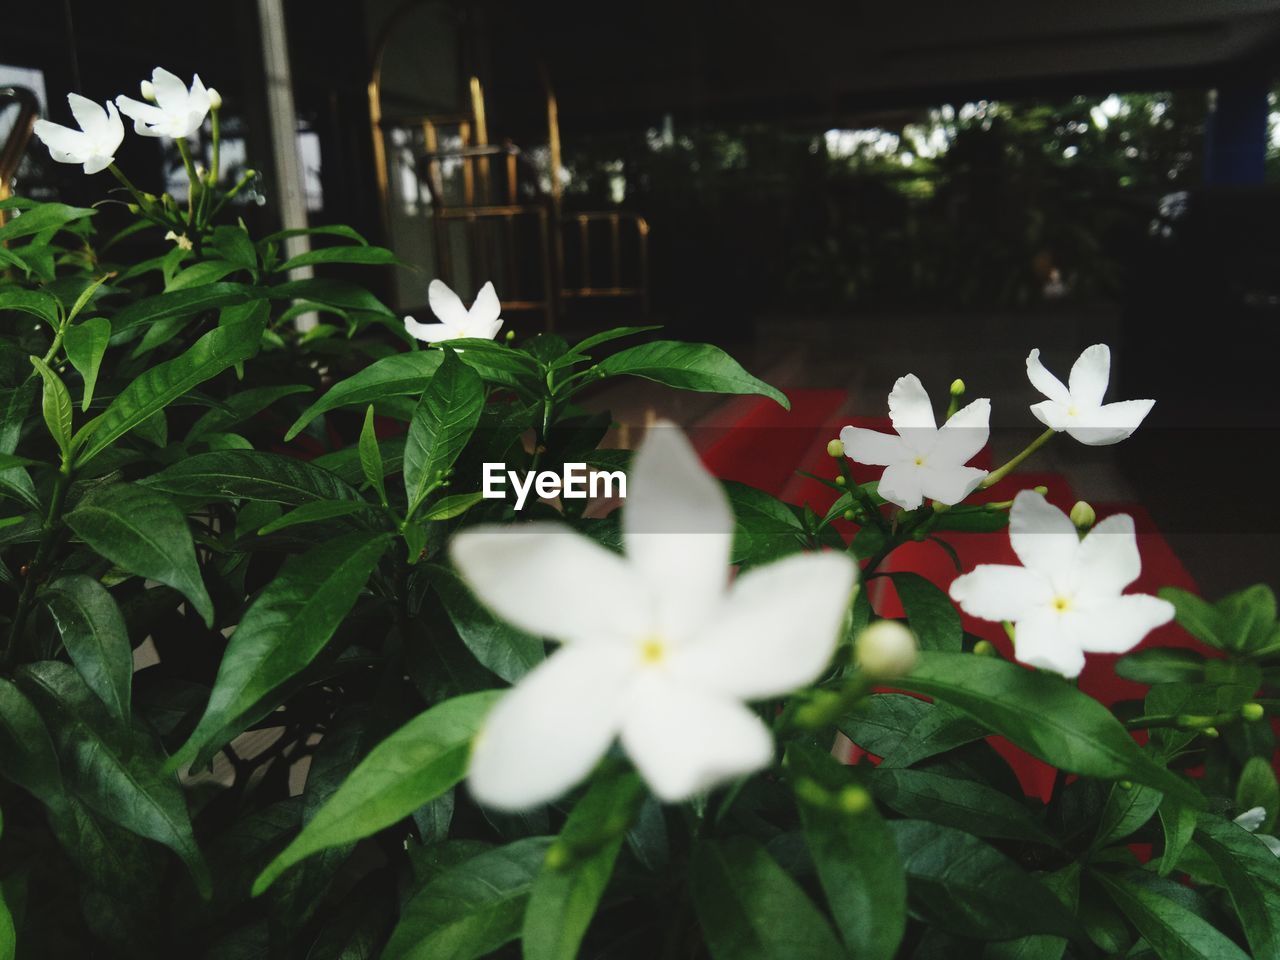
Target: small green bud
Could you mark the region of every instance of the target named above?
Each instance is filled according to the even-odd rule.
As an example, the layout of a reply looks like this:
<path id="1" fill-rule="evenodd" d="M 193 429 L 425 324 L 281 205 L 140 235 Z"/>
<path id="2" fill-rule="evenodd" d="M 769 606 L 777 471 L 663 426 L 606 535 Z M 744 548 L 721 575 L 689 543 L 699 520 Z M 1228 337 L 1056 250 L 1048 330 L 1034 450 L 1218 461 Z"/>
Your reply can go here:
<path id="1" fill-rule="evenodd" d="M 841 701 L 839 694 L 828 690 L 815 692 L 807 702 L 802 704 L 795 710 L 794 719 L 798 726 L 808 729 L 819 729 L 830 724 L 840 711 Z"/>
<path id="2" fill-rule="evenodd" d="M 141 211 L 141 207 L 137 204 L 131 203 L 126 206 L 128 210 L 131 214 L 138 215 Z"/>
<path id="3" fill-rule="evenodd" d="M 843 515 L 843 519 L 850 522 L 854 521 L 856 516 L 855 512 L 851 509 L 844 511 Z"/>
<path id="4" fill-rule="evenodd" d="M 843 788 L 837 797 L 837 801 L 842 811 L 849 814 L 859 814 L 868 809 L 872 803 L 871 797 L 867 790 L 860 786 L 851 784 Z"/>
<path id="5" fill-rule="evenodd" d="M 984 656 L 997 656 L 997 651 L 993 644 L 986 640 L 980 640 L 975 643 L 972 652 L 977 655 Z"/>
<path id="6" fill-rule="evenodd" d="M 1262 704 L 1255 702 L 1250 702 L 1241 706 L 1240 711 L 1242 717 L 1245 721 L 1252 722 L 1256 722 L 1263 719 L 1266 711 Z"/>
<path id="7" fill-rule="evenodd" d="M 838 458 L 844 456 L 844 449 L 842 441 L 838 438 L 829 441 L 826 448 L 828 455 L 834 458 Z"/>
<path id="8" fill-rule="evenodd" d="M 1134 787 L 1132 781 L 1126 780 L 1121 780 L 1116 784 L 1123 790 L 1130 790 Z"/>
<path id="9" fill-rule="evenodd" d="M 803 777 L 794 784 L 794 792 L 800 800 L 814 807 L 824 808 L 830 806 L 830 795 L 823 787 L 811 778 Z"/>
<path id="10" fill-rule="evenodd" d="M 1200 732 L 1204 735 L 1214 739 L 1218 738 L 1220 734 L 1219 730 L 1213 726 L 1207 726 Z"/>
<path id="11" fill-rule="evenodd" d="M 223 102 L 221 95 L 215 88 L 210 87 L 206 89 L 210 103 L 211 110 L 220 110 L 222 106 Z"/>
<path id="12" fill-rule="evenodd" d="M 546 866 L 552 870 L 560 870 L 570 862 L 571 854 L 567 846 L 563 843 L 559 842 L 555 842 L 549 847 L 544 861 Z"/>
<path id="13" fill-rule="evenodd" d="M 901 676 L 909 672 L 915 664 L 918 657 L 918 647 L 914 634 L 897 620 L 880 620 L 865 628 L 858 636 L 855 642 L 855 656 L 859 667 L 869 675 L 876 678 Z"/>
<path id="14" fill-rule="evenodd" d="M 1033 488 L 1033 492 L 1040 494 L 1042 496 L 1046 496 L 1048 492 L 1048 487 L 1043 485 L 1039 485 Z"/>
<path id="15" fill-rule="evenodd" d="M 846 486 L 847 484 L 846 478 L 842 475 L 836 477 L 834 482 L 839 486 L 842 487 Z"/>
<path id="16" fill-rule="evenodd" d="M 508 330 L 505 335 L 504 338 L 507 343 L 513 342 L 515 338 L 515 334 L 513 330 Z"/>
<path id="17" fill-rule="evenodd" d="M 952 397 L 959 398 L 965 393 L 966 385 L 962 379 L 956 378 L 950 386 L 950 394 Z"/>
<path id="18" fill-rule="evenodd" d="M 1079 501 L 1071 508 L 1070 515 L 1071 522 L 1081 531 L 1086 531 L 1093 527 L 1096 521 L 1096 514 L 1091 505 L 1084 501 Z"/>

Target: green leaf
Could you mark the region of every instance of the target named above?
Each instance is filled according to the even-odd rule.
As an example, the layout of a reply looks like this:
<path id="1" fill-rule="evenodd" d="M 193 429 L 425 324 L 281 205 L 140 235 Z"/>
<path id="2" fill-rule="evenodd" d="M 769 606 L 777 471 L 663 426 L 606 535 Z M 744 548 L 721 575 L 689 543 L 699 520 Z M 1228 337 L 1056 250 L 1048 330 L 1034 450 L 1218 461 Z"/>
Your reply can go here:
<path id="1" fill-rule="evenodd" d="M 346 246 L 335 246 L 313 249 L 297 255 L 276 268 L 276 272 L 287 272 L 295 268 L 308 265 L 336 264 L 384 265 L 400 263 L 392 251 L 382 247 L 358 244 Z"/>
<path id="2" fill-rule="evenodd" d="M 15 960 L 16 954 L 17 934 L 12 915 L 5 900 L 3 886 L 0 884 L 0 960 Z M 0 815 L 0 835 L 3 830 L 3 819 Z"/>
<path id="3" fill-rule="evenodd" d="M 1259 839 L 1236 824 L 1206 813 L 1200 817 L 1195 837 L 1198 843 L 1219 869 L 1255 957 L 1280 957 L 1280 860 Z"/>
<path id="4" fill-rule="evenodd" d="M 40 714 L 18 687 L 4 677 L 0 677 L 0 774 L 52 807 L 60 805 L 64 788 L 57 755 L 49 732 Z"/>
<path id="5" fill-rule="evenodd" d="M 291 440 L 313 420 L 325 412 L 345 406 L 368 404 L 381 399 L 422 393 L 442 363 L 445 351 L 433 350 L 420 350 L 388 356 L 376 361 L 361 371 L 337 383 L 322 397 L 305 410 L 285 435 L 285 441 Z"/>
<path id="6" fill-rule="evenodd" d="M 1073 939 L 1081 937 L 1075 919 L 1053 892 L 1007 857 L 979 839 L 953 828 L 918 820 L 897 820 L 888 822 L 908 876 L 910 896 L 915 910 L 926 922 L 958 936 L 1002 941 L 1031 934 L 1052 934 Z"/>
<path id="7" fill-rule="evenodd" d="M 798 960 L 802 958 L 838 958 L 845 954 L 826 920 L 805 893 L 756 840 L 744 835 L 700 841 L 693 851 L 690 874 L 695 910 L 713 960 Z"/>
<path id="8" fill-rule="evenodd" d="M 715 345 L 672 341 L 655 341 L 623 350 L 607 358 L 598 365 L 598 372 L 605 376 L 628 375 L 637 376 L 677 388 L 695 391 L 734 394 L 755 394 L 771 398 L 785 409 L 790 409 L 790 403 L 780 391 L 748 373 L 731 357 Z"/>
<path id="9" fill-rule="evenodd" d="M 1256 807 L 1262 807 L 1266 815 L 1257 831 L 1267 835 L 1275 829 L 1280 813 L 1280 786 L 1269 756 L 1252 756 L 1245 762 L 1237 785 L 1235 798 L 1237 809 L 1246 810 Z"/>
<path id="10" fill-rule="evenodd" d="M 96 211 L 92 209 L 75 207 L 60 203 L 43 203 L 22 212 L 21 216 L 13 217 L 0 228 L 0 242 L 7 243 L 15 239 L 40 233 L 52 227 L 60 228 L 77 221 L 94 215 Z"/>
<path id="11" fill-rule="evenodd" d="M 141 482 L 147 487 L 175 495 L 212 500 L 240 499 L 298 505 L 319 501 L 345 501 L 366 504 L 358 491 L 327 470 L 304 461 L 282 455 L 248 450 L 216 450 L 187 457 Z"/>
<path id="12" fill-rule="evenodd" d="M 449 699 L 414 718 L 374 748 L 288 847 L 263 872 L 254 884 L 254 896 L 263 892 L 290 866 L 321 850 L 362 839 L 411 815 L 414 811 L 456 785 L 465 776 L 472 741 L 485 716 L 503 692 L 485 691 Z"/>
<path id="13" fill-rule="evenodd" d="M 115 729 L 78 673 L 70 665 L 52 661 L 43 661 L 20 668 L 19 679 L 38 702 L 55 741 L 69 788 L 109 821 L 170 848 L 186 863 L 200 892 L 207 897 L 212 890 L 208 870 L 194 838 L 185 799 L 176 779 L 162 775 L 159 749 L 142 733 Z"/>
<path id="14" fill-rule="evenodd" d="M 121 391 L 102 415 L 84 426 L 76 437 L 78 444 L 88 435 L 87 445 L 78 458 L 77 465 L 83 466 L 134 427 L 202 383 L 255 354 L 259 347 L 261 324 L 255 321 L 215 328 L 204 335 L 185 353 L 145 371 Z"/>
<path id="15" fill-rule="evenodd" d="M 449 352 L 428 384 L 413 414 L 406 443 L 403 469 L 407 503 L 406 518 L 410 518 L 436 484 L 444 478 L 445 473 L 453 464 L 476 428 L 484 403 L 484 388 L 479 376 L 457 358 L 456 354 Z"/>
<path id="16" fill-rule="evenodd" d="M 133 657 L 126 625 L 113 597 L 97 580 L 83 574 L 67 574 L 54 581 L 41 592 L 41 597 L 58 627 L 65 649 L 88 686 L 104 704 L 112 716 L 126 725 L 130 724 Z"/>
<path id="17" fill-rule="evenodd" d="M 963 631 L 959 613 L 945 592 L 920 575 L 912 573 L 895 573 L 890 575 L 906 613 L 909 626 L 917 638 L 921 649 L 960 652 L 963 642 Z"/>
<path id="18" fill-rule="evenodd" d="M 458 494 L 443 497 L 418 514 L 417 519 L 423 521 L 441 521 L 451 519 L 461 515 L 485 498 L 482 492 Z"/>
<path id="19" fill-rule="evenodd" d="M 789 506 L 766 492 L 741 483 L 725 482 L 724 487 L 734 515 L 735 527 L 731 558 L 734 563 L 751 566 L 767 563 L 803 549 L 805 542 L 805 529 Z"/>
<path id="20" fill-rule="evenodd" d="M 358 443 L 359 455 L 362 470 L 366 479 L 377 494 L 380 502 L 385 506 L 388 502 L 384 483 L 385 469 L 374 426 L 374 408 L 371 403 L 367 408 Z"/>
<path id="21" fill-rule="evenodd" d="M 1199 793 L 1179 777 L 1155 763 L 1137 745 L 1126 730 L 1105 707 L 1055 675 L 1029 670 L 1008 661 L 964 653 L 923 652 L 912 674 L 898 682 L 897 686 L 941 699 L 1041 759 L 1064 771 L 1111 780 L 1129 779 L 1156 788 L 1198 809 L 1204 803 Z"/>
<path id="22" fill-rule="evenodd" d="M 1193 836 L 1197 820 L 1196 811 L 1166 797 L 1162 802 L 1158 812 L 1161 820 L 1164 834 L 1164 845 L 1159 864 L 1159 876 L 1168 877 L 1176 868 L 1179 860 Z"/>
<path id="23" fill-rule="evenodd" d="M 875 756 L 886 757 L 893 755 L 905 742 L 913 728 L 926 716 L 936 709 L 935 705 L 919 698 L 896 693 L 870 695 L 860 701 L 838 723 L 839 729 L 854 743 Z"/>
<path id="24" fill-rule="evenodd" d="M 167 292 L 142 299 L 119 310 L 113 318 L 112 342 L 118 344 L 128 341 L 147 328 L 173 321 L 178 321 L 209 310 L 243 302 L 255 295 L 253 289 L 237 283 L 221 282 L 188 289 Z"/>
<path id="25" fill-rule="evenodd" d="M 459 578 L 445 568 L 431 567 L 432 584 L 448 616 L 463 642 L 480 663 L 508 682 L 513 683 L 545 659 L 544 645 L 541 639 L 529 635 L 496 618 L 479 603 Z"/>
<path id="26" fill-rule="evenodd" d="M 882 766 L 872 774 L 870 784 L 878 800 L 904 817 L 926 820 L 957 828 L 981 837 L 1010 839 L 1055 846 L 1058 842 L 1035 819 L 1025 805 L 982 783 L 922 770 L 886 768 Z"/>
<path id="27" fill-rule="evenodd" d="M 83 378 L 84 386 L 81 409 L 87 412 L 92 399 L 100 366 L 109 342 L 111 331 L 110 321 L 98 316 L 67 328 L 64 335 L 64 345 L 68 359 Z"/>
<path id="28" fill-rule="evenodd" d="M 1042 934 L 1036 934 L 1014 940 L 987 943 L 982 955 L 983 960 L 1061 960 L 1068 945 L 1065 938 Z M 1076 863 L 1071 863 L 1053 873 L 1039 875 L 1040 882 L 1058 897 L 1069 910 L 1078 913 L 1080 896 L 1080 866 Z"/>
<path id="29" fill-rule="evenodd" d="M 1102 811 L 1098 828 L 1092 847 L 1098 849 L 1128 836 L 1141 827 L 1156 813 L 1163 800 L 1163 793 L 1149 787 L 1133 784 L 1125 785 L 1127 782 L 1114 783 Z"/>
<path id="30" fill-rule="evenodd" d="M 1136 682 L 1151 685 L 1162 683 L 1203 681 L 1205 669 L 1205 657 L 1197 651 L 1188 649 L 1155 647 L 1126 655 L 1117 661 L 1115 667 L 1117 675 Z"/>
<path id="31" fill-rule="evenodd" d="M 1095 871 L 1092 875 L 1162 960 L 1248 960 L 1245 953 L 1207 921 L 1144 885 Z"/>
<path id="32" fill-rule="evenodd" d="M 344 237 L 352 240 L 359 244 L 367 243 L 363 236 L 349 226 L 343 225 L 324 225 L 302 228 L 291 228 L 270 234 L 258 242 L 258 246 L 262 247 L 294 236 L 311 235 L 330 235 Z"/>
<path id="33" fill-rule="evenodd" d="M 258 529 L 258 534 L 265 536 L 301 524 L 326 521 L 368 512 L 370 508 L 362 502 L 345 501 L 314 501 L 303 504 Z"/>
<path id="34" fill-rule="evenodd" d="M 173 276 L 165 287 L 165 292 L 193 289 L 215 283 L 229 275 L 243 269 L 241 265 L 223 260 L 208 260 L 196 263 Z"/>
<path id="35" fill-rule="evenodd" d="M 248 608 L 227 645 L 205 712 L 184 747 L 174 757 L 179 766 L 211 747 L 218 748 L 259 717 L 251 715 L 262 700 L 312 662 L 350 612 L 376 564 L 391 543 L 388 535 L 359 532 L 338 537 L 303 554 L 288 557 L 278 574 Z"/>
<path id="36" fill-rule="evenodd" d="M 1247 655 L 1280 642 L 1280 629 L 1277 625 L 1277 599 L 1270 587 L 1265 584 L 1258 584 L 1224 597 L 1216 605 L 1225 625 L 1225 649 Z"/>
<path id="37" fill-rule="evenodd" d="M 851 956 L 873 960 L 892 960 L 904 934 L 906 919 L 906 878 L 892 834 L 863 788 L 855 784 L 852 771 L 822 751 L 794 746 L 787 750 L 787 769 L 794 786 L 806 842 L 837 927 Z"/>
<path id="38" fill-rule="evenodd" d="M 284 397 L 312 391 L 310 386 L 298 384 L 252 388 L 236 392 L 222 401 L 222 406 L 209 409 L 191 428 L 186 437 L 187 444 L 192 444 L 210 434 L 223 432 L 266 409 Z"/>
<path id="39" fill-rule="evenodd" d="M 532 886 L 552 839 L 532 836 L 463 861 L 428 882 L 408 901 L 382 955 L 382 960 L 467 960 L 487 956 L 519 935 L 521 922 Z"/>
<path id="40" fill-rule="evenodd" d="M 51 327 L 56 328 L 59 322 L 60 308 L 55 298 L 43 292 L 18 289 L 0 290 L 0 311 L 15 311 L 30 314 L 46 322 Z"/>
<path id="41" fill-rule="evenodd" d="M 559 358 L 551 365 L 555 368 L 559 368 L 579 360 L 587 359 L 587 352 L 597 346 L 617 339 L 631 336 L 654 330 L 661 329 L 661 325 L 643 325 L 641 326 L 627 326 L 609 329 L 589 336 L 576 344 L 566 353 Z"/>
<path id="42" fill-rule="evenodd" d="M 256 274 L 258 263 L 254 245 L 247 232 L 242 226 L 223 225 L 215 228 L 211 241 L 206 244 L 207 248 L 217 253 L 222 259 Z"/>
<path id="43" fill-rule="evenodd" d="M 70 460 L 72 445 L 72 427 L 73 405 L 68 390 L 54 371 L 39 357 L 31 356 L 30 361 L 39 373 L 43 381 L 42 412 L 47 427 L 63 456 L 65 462 Z"/>
<path id="44" fill-rule="evenodd" d="M 489 340 L 472 338 L 461 338 L 441 344 L 440 351 L 453 353 L 465 364 L 474 370 L 486 381 L 540 396 L 545 387 L 544 375 L 539 368 L 536 360 L 522 350 Z"/>
<path id="45" fill-rule="evenodd" d="M 302 299 L 347 310 L 355 310 L 392 317 L 392 312 L 364 288 L 344 281 L 318 278 L 310 278 L 283 283 L 267 289 L 267 294 L 274 299 Z"/>
<path id="46" fill-rule="evenodd" d="M 213 605 L 204 585 L 186 520 L 173 501 L 161 493 L 136 484 L 116 483 L 97 488 L 85 497 L 65 518 L 73 531 L 94 550 L 124 570 L 147 579 L 155 580 L 182 591 L 209 627 L 213 625 Z"/>
<path id="47" fill-rule="evenodd" d="M 608 775 L 597 777 L 589 789 L 573 808 L 556 842 L 552 845 L 533 884 L 524 916 L 522 940 L 524 960 L 575 960 L 584 937 L 607 886 L 628 829 L 646 795 L 643 784 L 635 773 L 616 769 Z"/>

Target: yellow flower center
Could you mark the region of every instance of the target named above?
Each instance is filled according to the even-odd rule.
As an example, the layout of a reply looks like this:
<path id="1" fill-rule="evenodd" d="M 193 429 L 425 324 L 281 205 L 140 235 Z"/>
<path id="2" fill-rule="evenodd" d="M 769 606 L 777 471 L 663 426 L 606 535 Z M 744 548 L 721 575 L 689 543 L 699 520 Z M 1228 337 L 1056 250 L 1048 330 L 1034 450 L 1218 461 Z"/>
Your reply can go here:
<path id="1" fill-rule="evenodd" d="M 640 658 L 643 664 L 650 666 L 655 666 L 659 664 L 665 659 L 667 652 L 666 644 L 660 636 L 651 636 L 644 639 L 640 644 Z"/>
<path id="2" fill-rule="evenodd" d="M 923 466 L 925 462 L 924 456 L 915 456 L 914 462 L 916 466 Z"/>
<path id="3" fill-rule="evenodd" d="M 1064 612 L 1070 609 L 1071 604 L 1070 599 L 1064 596 L 1059 596 L 1054 599 L 1053 604 L 1055 610 L 1059 612 Z"/>

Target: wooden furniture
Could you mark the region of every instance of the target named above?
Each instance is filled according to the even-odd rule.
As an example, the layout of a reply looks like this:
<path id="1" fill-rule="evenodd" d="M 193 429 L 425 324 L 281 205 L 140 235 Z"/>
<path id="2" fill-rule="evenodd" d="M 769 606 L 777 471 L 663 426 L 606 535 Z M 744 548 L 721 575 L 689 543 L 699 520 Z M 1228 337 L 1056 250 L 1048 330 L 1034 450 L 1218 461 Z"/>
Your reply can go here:
<path id="1" fill-rule="evenodd" d="M 7 199 L 11 194 L 11 185 L 16 175 L 24 153 L 31 136 L 34 124 L 39 112 L 39 105 L 34 92 L 22 87 L 0 87 L 0 112 L 9 109 L 11 104 L 17 104 L 17 115 L 14 123 L 0 150 L 0 200 Z M 0 210 L 0 225 L 5 222 L 7 210 Z"/>

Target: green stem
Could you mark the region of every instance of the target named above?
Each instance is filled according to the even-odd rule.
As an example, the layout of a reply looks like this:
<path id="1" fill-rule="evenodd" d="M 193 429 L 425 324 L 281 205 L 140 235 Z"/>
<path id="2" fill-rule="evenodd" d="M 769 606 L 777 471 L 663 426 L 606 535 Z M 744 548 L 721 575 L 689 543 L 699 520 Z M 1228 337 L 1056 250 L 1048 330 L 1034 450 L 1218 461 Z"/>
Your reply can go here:
<path id="1" fill-rule="evenodd" d="M 1021 452 L 995 471 L 989 474 L 980 484 L 980 489 L 986 489 L 998 483 L 1056 435 L 1054 429 L 1048 429 L 1033 441 Z"/>
<path id="2" fill-rule="evenodd" d="M 42 526 L 42 532 L 35 556 L 27 568 L 26 576 L 15 613 L 10 628 L 7 644 L 0 660 L 0 666 L 6 669 L 13 663 L 26 621 L 33 607 L 38 584 L 51 560 L 61 526 L 62 514 L 71 480 L 70 463 L 64 460 L 56 476 Z"/>
<path id="3" fill-rule="evenodd" d="M 121 183 L 130 193 L 138 204 L 140 208 L 145 210 L 146 206 L 146 202 L 142 194 L 117 165 L 114 162 L 109 165 L 108 169 Z"/>
<path id="4" fill-rule="evenodd" d="M 176 143 L 185 166 L 189 181 L 187 223 L 186 235 L 193 245 L 193 250 L 199 257 L 198 234 L 196 227 L 196 198 L 202 186 L 196 171 L 194 162 L 190 152 L 189 145 L 185 138 L 177 138 Z"/>

